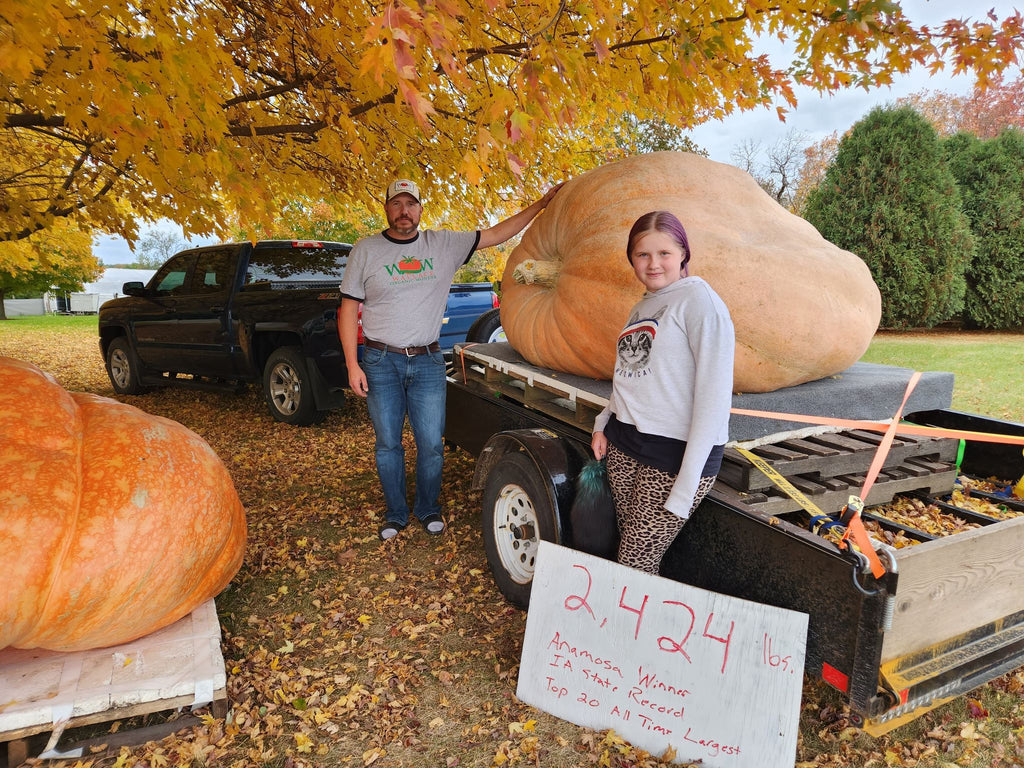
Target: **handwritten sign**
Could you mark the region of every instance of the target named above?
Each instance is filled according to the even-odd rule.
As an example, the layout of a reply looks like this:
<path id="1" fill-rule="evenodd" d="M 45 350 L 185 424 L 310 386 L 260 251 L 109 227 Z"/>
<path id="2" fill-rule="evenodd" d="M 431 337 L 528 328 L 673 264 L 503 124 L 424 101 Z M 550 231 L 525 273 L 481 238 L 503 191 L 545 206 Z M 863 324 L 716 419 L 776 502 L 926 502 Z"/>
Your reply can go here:
<path id="1" fill-rule="evenodd" d="M 517 694 L 522 701 L 576 724 L 599 730 L 611 728 L 634 745 L 660 757 L 671 746 L 678 762 L 698 762 L 711 768 L 791 768 L 795 759 L 808 615 L 725 596 L 651 575 L 544 541 L 540 543 L 524 640 Z"/>

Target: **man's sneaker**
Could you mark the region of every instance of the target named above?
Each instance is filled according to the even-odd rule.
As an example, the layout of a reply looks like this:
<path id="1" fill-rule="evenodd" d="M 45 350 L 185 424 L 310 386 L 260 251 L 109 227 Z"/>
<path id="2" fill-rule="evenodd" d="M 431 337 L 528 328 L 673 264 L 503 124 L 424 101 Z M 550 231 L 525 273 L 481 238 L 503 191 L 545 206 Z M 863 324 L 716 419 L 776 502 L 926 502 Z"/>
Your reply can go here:
<path id="1" fill-rule="evenodd" d="M 425 531 L 430 535 L 436 536 L 442 534 L 445 529 L 445 522 L 439 514 L 432 514 L 420 521 Z"/>
<path id="2" fill-rule="evenodd" d="M 381 540 L 386 541 L 395 537 L 406 527 L 403 525 L 389 521 L 385 521 L 385 523 L 380 526 L 378 533 Z"/>

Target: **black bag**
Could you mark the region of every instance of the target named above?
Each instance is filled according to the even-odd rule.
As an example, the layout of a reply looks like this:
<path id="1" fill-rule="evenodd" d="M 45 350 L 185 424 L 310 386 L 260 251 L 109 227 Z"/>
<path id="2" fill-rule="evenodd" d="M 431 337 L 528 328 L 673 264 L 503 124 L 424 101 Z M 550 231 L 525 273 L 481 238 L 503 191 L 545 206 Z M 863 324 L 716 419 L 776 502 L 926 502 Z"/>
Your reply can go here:
<path id="1" fill-rule="evenodd" d="M 584 464 L 577 477 L 575 495 L 570 511 L 573 546 L 583 552 L 614 561 L 617 555 L 619 536 L 614 502 L 607 476 L 605 461 L 592 459 Z"/>

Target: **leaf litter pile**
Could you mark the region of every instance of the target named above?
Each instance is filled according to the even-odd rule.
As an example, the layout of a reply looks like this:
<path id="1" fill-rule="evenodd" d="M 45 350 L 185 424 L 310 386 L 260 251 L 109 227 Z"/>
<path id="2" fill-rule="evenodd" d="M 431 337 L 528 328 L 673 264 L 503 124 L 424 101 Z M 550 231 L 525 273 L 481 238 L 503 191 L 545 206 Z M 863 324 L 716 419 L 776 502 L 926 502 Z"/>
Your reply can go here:
<path id="1" fill-rule="evenodd" d="M 870 537 L 899 549 L 921 543 L 921 539 L 910 536 L 908 532 L 919 532 L 933 538 L 953 535 L 982 527 L 982 523 L 969 521 L 961 511 L 983 516 L 986 521 L 994 522 L 1022 516 L 1024 513 L 993 500 L 992 494 L 1001 494 L 1019 504 L 1023 499 L 1012 491 L 1010 483 L 992 478 L 982 480 L 964 475 L 958 477 L 953 490 L 944 506 L 917 497 L 897 495 L 892 501 L 865 509 L 863 524 Z M 835 543 L 839 542 L 845 530 L 842 526 L 833 526 L 822 531 L 822 535 Z M 883 521 L 894 523 L 903 529 L 884 525 Z M 979 495 L 974 492 L 981 492 L 991 496 Z"/>
<path id="2" fill-rule="evenodd" d="M 648 768 L 671 765 L 672 755 L 652 755 L 633 747 L 612 731 L 597 732 L 565 722 L 520 702 L 515 693 L 526 615 L 505 602 L 492 581 L 480 534 L 480 493 L 470 490 L 475 460 L 457 449 L 447 450 L 442 501 L 448 528 L 443 537 L 428 536 L 414 521 L 394 540 L 381 544 L 375 531 L 382 520 L 382 499 L 374 468 L 372 432 L 363 401 L 353 397 L 321 425 L 297 429 L 271 420 L 255 387 L 240 395 L 170 388 L 121 399 L 148 412 L 175 419 L 204 437 L 228 466 L 248 515 L 249 543 L 243 568 L 216 602 L 222 626 L 229 712 L 225 720 L 204 715 L 200 724 L 145 746 L 96 751 L 79 759 L 47 763 L 65 768 L 95 766 L 261 766 L 284 768 L 349 766 L 414 767 L 498 766 Z M 839 695 L 817 680 L 805 679 L 796 767 L 859 768 L 863 766 L 1024 767 L 1024 670 L 1017 670 L 883 737 L 872 738 L 850 725 L 850 714 Z M 114 397 L 100 359 L 94 331 L 14 331 L 0 325 L 0 353 L 32 362 L 51 373 L 68 389 Z M 109 731 L 149 725 L 150 719 L 139 718 L 103 728 Z M 407 459 L 414 456 L 411 434 L 406 435 Z"/>

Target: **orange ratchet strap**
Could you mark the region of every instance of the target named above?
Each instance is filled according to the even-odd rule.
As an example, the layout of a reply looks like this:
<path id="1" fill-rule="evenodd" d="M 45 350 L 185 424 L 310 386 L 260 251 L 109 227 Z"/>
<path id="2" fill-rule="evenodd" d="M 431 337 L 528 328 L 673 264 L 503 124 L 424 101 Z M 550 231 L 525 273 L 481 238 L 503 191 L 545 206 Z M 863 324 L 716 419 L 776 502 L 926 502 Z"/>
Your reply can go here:
<path id="1" fill-rule="evenodd" d="M 468 381 L 466 373 L 466 368 L 465 357 L 464 353 L 467 348 L 477 345 L 477 343 L 468 343 L 460 346 L 459 351 L 459 356 L 460 358 L 463 376 L 463 383 L 467 383 Z"/>
<path id="2" fill-rule="evenodd" d="M 1024 446 L 1024 437 L 971 431 L 920 426 L 899 422 L 910 395 L 921 377 L 921 373 L 915 371 L 909 380 L 902 403 L 893 418 L 885 422 L 875 422 L 732 408 L 732 414 L 880 432 L 884 432 L 858 497 L 851 495 L 839 521 L 847 527 L 840 544 L 841 548 L 849 547 L 851 538 L 866 557 L 876 578 L 880 578 L 886 571 L 876 554 L 860 516 L 866 498 L 883 465 L 896 434 L 905 434 L 932 437 L 941 437 Z M 1020 481 L 1024 487 L 1024 476 Z"/>
<path id="3" fill-rule="evenodd" d="M 842 519 L 846 524 L 846 530 L 841 540 L 844 546 L 850 546 L 850 538 L 866 556 L 876 579 L 880 578 L 887 572 L 876 554 L 861 518 L 864 503 L 892 445 L 903 410 L 910 395 L 921 377 L 921 372 L 915 371 L 908 382 L 902 402 L 894 415 L 879 444 L 859 495 L 851 496 L 842 514 Z"/>
<path id="4" fill-rule="evenodd" d="M 729 411 L 734 414 L 787 421 L 881 432 L 887 431 L 890 425 L 886 422 L 864 421 L 756 410 L 733 408 Z M 895 430 L 896 434 L 916 435 L 930 437 L 944 437 L 977 441 L 1024 446 L 1024 436 L 1016 436 L 964 430 L 922 426 L 905 423 L 900 423 Z"/>

